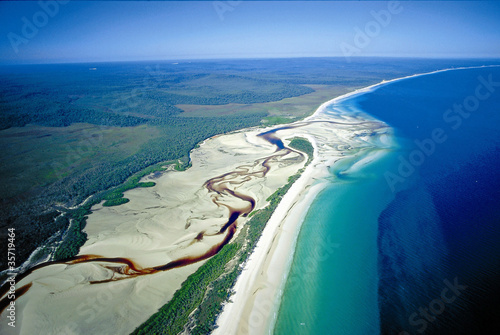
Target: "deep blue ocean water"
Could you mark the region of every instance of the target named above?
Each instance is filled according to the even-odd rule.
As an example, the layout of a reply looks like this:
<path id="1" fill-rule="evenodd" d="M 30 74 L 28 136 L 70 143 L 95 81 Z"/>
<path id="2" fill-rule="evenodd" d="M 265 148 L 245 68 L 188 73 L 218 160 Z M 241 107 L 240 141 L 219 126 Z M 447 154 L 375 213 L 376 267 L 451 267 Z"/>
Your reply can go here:
<path id="1" fill-rule="evenodd" d="M 345 175 L 339 173 L 355 162 L 357 158 L 340 161 L 333 166 L 331 183 L 314 201 L 302 226 L 274 330 L 276 334 L 498 334 L 500 315 L 500 175 L 500 67 L 448 71 L 401 80 L 340 102 L 330 108 L 349 112 L 359 110 L 387 123 L 394 129 L 394 140 L 398 145 L 373 163 Z M 336 245 L 326 253 L 319 252 L 317 245 Z"/>

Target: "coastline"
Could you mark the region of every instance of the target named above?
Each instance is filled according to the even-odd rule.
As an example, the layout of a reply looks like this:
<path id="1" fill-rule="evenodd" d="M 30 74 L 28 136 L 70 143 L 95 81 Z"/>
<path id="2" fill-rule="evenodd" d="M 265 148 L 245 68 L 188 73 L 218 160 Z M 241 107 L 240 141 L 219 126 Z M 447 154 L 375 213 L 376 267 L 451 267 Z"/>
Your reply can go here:
<path id="1" fill-rule="evenodd" d="M 226 235 L 220 232 L 228 219 L 231 210 L 250 212 L 248 197 L 254 199 L 254 209 L 264 208 L 269 203 L 266 199 L 287 182 L 289 178 L 304 166 L 305 160 L 295 151 L 277 150 L 276 146 L 259 135 L 267 130 L 254 128 L 209 138 L 192 152 L 193 167 L 185 171 L 167 171 L 159 176 L 153 175 L 144 177 L 142 181 L 156 181 L 156 187 L 129 189 L 125 195 L 131 202 L 115 207 L 105 207 L 101 203 L 93 206 L 85 228 L 88 238 L 78 257 L 84 257 L 82 262 L 71 261 L 49 264 L 36 269 L 20 280 L 18 285 L 30 285 L 30 289 L 16 300 L 19 321 L 24 325 L 21 334 L 38 334 L 41 330 L 54 333 L 68 331 L 85 334 L 91 321 L 94 332 L 130 333 L 168 302 L 186 279 L 208 260 L 203 259 L 192 264 L 164 271 L 154 272 L 170 262 L 201 255 L 222 242 Z M 303 124 L 293 129 L 278 130 L 278 137 L 285 142 L 294 137 L 306 137 L 313 143 L 316 151 L 329 150 L 339 159 L 342 154 L 336 147 L 346 145 L 345 138 L 359 130 L 360 136 L 374 122 L 359 125 L 359 120 L 353 118 L 351 123 L 337 125 L 330 120 L 318 118 L 309 124 Z M 250 218 L 243 216 L 238 219 L 236 235 Z M 136 270 L 131 271 L 122 260 L 135 264 Z M 322 143 L 313 140 L 311 133 L 322 138 Z M 285 215 L 282 208 L 274 217 Z M 206 186 L 212 180 L 211 186 L 216 192 Z M 237 198 L 229 194 L 243 194 Z M 214 187 L 224 187 L 224 191 Z M 286 197 L 291 199 L 293 192 Z"/>
<path id="2" fill-rule="evenodd" d="M 318 144 L 313 135 L 299 135 L 307 137 L 314 147 L 314 159 L 297 181 L 284 197 L 268 223 L 254 251 L 247 262 L 234 287 L 234 294 L 230 297 L 230 302 L 225 304 L 222 312 L 217 319 L 217 329 L 211 333 L 215 335 L 232 334 L 271 334 L 276 320 L 283 290 L 291 265 L 298 235 L 305 216 L 311 204 L 319 193 L 327 186 L 325 179 L 329 175 L 328 170 L 329 166 L 346 154 L 335 157 L 321 157 L 318 148 Z M 498 67 L 499 65 L 450 68 L 412 75 L 381 82 L 343 95 L 327 101 L 318 107 L 314 114 L 306 118 L 303 122 L 321 119 L 328 106 L 356 96 L 367 93 L 391 83 L 416 77 L 449 71 L 491 67 Z M 377 158 L 377 154 L 373 155 L 369 154 L 355 164 L 359 166 Z"/>
<path id="3" fill-rule="evenodd" d="M 272 154 L 274 149 L 255 135 L 266 130 L 246 129 L 231 134 L 215 136 L 204 141 L 194 154 L 197 165 L 185 175 L 170 171 L 161 177 L 157 187 L 126 191 L 131 203 L 116 207 L 95 206 L 86 229 L 90 237 L 80 253 L 101 254 L 111 257 L 128 257 L 145 267 L 163 264 L 169 260 L 204 251 L 219 237 L 207 236 L 204 243 L 195 243 L 198 230 L 206 228 L 213 231 L 224 222 L 225 210 L 217 209 L 207 199 L 207 191 L 201 186 L 206 179 L 237 170 L 241 164 L 254 162 L 264 154 Z M 237 293 L 230 298 L 217 322 L 219 327 L 214 333 L 239 333 L 238 322 L 264 334 L 271 330 L 282 291 L 293 257 L 293 252 L 303 219 L 315 198 L 328 183 L 330 165 L 345 157 L 353 157 L 345 145 L 357 148 L 376 148 L 365 132 L 369 130 L 376 131 L 381 136 L 387 136 L 384 132 L 387 127 L 372 120 L 344 115 L 338 125 L 326 125 L 336 121 L 335 116 L 324 115 L 329 105 L 358 94 L 362 94 L 394 81 L 456 69 L 446 69 L 386 81 L 346 94 L 323 103 L 314 114 L 297 123 L 317 122 L 290 129 L 279 130 L 280 138 L 284 140 L 298 136 L 307 138 L 314 147 L 314 159 L 283 198 L 267 225 L 256 248 L 252 254 L 234 288 Z M 186 267 L 152 275 L 115 283 L 95 285 L 92 290 L 87 286 L 88 280 L 107 280 L 110 272 L 103 265 L 53 265 L 51 273 L 46 269 L 37 272 L 35 280 L 37 285 L 24 297 L 19 300 L 20 321 L 24 318 L 28 333 L 40 324 L 55 332 L 65 328 L 64 323 L 50 314 L 55 313 L 67 317 L 72 327 L 85 322 L 96 307 L 85 302 L 85 298 L 110 294 L 118 300 L 97 306 L 98 324 L 108 323 L 106 330 L 126 330 L 163 304 L 170 298 L 185 278 L 205 261 Z M 282 169 L 283 161 L 279 161 L 271 167 L 271 173 L 259 182 L 253 181 L 241 189 L 257 199 L 257 208 L 264 206 L 267 198 L 299 165 Z M 166 225 L 166 214 L 170 220 L 177 220 L 180 226 Z M 120 318 L 113 314 L 113 308 L 120 311 Z M 52 307 L 64 300 L 65 306 Z M 230 200 L 231 205 L 245 205 Z M 247 221 L 241 217 L 239 223 L 243 224 Z M 62 283 L 64 287 L 59 291 L 58 286 Z M 188 221 L 191 228 L 183 226 Z M 276 125 L 267 130 L 281 127 Z M 174 188 L 177 194 L 171 194 Z M 168 213 L 161 208 L 168 208 Z"/>
<path id="4" fill-rule="evenodd" d="M 239 211 L 249 211 L 249 202 L 245 197 L 253 197 L 255 209 L 265 208 L 268 203 L 266 199 L 287 182 L 289 178 L 304 166 L 305 160 L 295 151 L 282 151 L 259 135 L 267 130 L 281 128 L 275 133 L 286 145 L 293 137 L 306 137 L 318 153 L 309 166 L 322 166 L 323 177 L 329 177 L 328 167 L 344 155 L 352 140 L 359 146 L 371 146 L 366 135 L 383 124 L 352 117 L 342 118 L 341 122 L 335 122 L 335 118 L 318 115 L 294 127 L 275 126 L 267 129 L 248 129 L 208 139 L 192 152 L 192 167 L 185 171 L 167 171 L 159 176 L 147 176 L 141 181 L 155 181 L 157 186 L 127 190 L 126 196 L 131 202 L 115 207 L 106 207 L 101 204 L 93 206 L 85 230 L 89 238 L 80 251 L 79 257 L 91 256 L 90 262 L 49 264 L 36 270 L 21 280 L 18 285 L 31 285 L 30 290 L 16 301 L 23 328 L 20 334 L 38 334 L 41 329 L 48 332 L 72 331 L 85 334 L 91 321 L 94 332 L 130 333 L 168 302 L 186 279 L 208 260 L 201 260 L 189 265 L 149 274 L 149 271 L 173 261 L 203 254 L 222 241 L 225 235 L 220 232 L 233 208 Z M 308 188 L 308 183 L 313 183 L 322 177 L 315 169 L 308 168 L 285 195 L 271 218 L 271 223 L 262 237 L 272 244 L 274 238 L 270 232 L 289 211 L 285 205 L 297 207 L 295 214 L 306 213 L 308 208 L 295 206 L 296 199 L 309 194 L 310 200 L 320 188 Z M 124 259 L 133 263 L 139 271 L 146 270 L 146 275 L 137 275 L 112 259 Z M 216 180 L 212 187 L 224 187 L 230 192 L 213 192 L 206 186 L 208 180 Z M 236 235 L 249 219 L 248 217 L 239 217 Z M 281 274 L 286 268 L 271 273 L 279 275 L 275 280 L 282 282 Z M 299 229 L 292 229 L 282 234 L 296 235 Z M 295 239 L 276 236 L 282 243 Z M 240 198 L 228 195 L 232 193 L 245 195 Z M 98 255 L 102 260 L 91 260 Z"/>
<path id="5" fill-rule="evenodd" d="M 320 105 L 316 111 L 310 116 L 304 119 L 304 121 L 318 115 L 323 112 L 327 106 L 336 103 L 340 102 L 343 100 L 354 97 L 358 95 L 367 93 L 391 83 L 404 80 L 409 79 L 416 77 L 435 74 L 448 71 L 461 70 L 473 69 L 495 67 L 500 67 L 500 65 L 481 65 L 483 66 L 461 67 L 447 68 L 433 71 L 429 72 L 419 73 L 402 77 L 396 78 L 389 80 L 382 80 L 381 82 L 362 88 L 353 91 L 332 99 L 327 101 Z"/>
<path id="6" fill-rule="evenodd" d="M 314 157 L 311 163 L 285 195 L 268 222 L 254 251 L 246 263 L 233 289 L 235 293 L 230 297 L 230 302 L 225 304 L 222 312 L 217 320 L 217 328 L 211 333 L 215 335 L 232 334 L 271 334 L 277 315 L 280 300 L 293 259 L 293 254 L 302 223 L 310 206 L 321 191 L 328 186 L 329 168 L 340 159 L 356 156 L 358 151 L 350 154 L 348 150 L 334 150 L 325 147 L 325 142 L 319 144 L 313 129 L 307 129 L 308 133 L 297 132 L 284 137 L 300 136 L 307 138 L 314 147 Z M 342 140 L 336 139 L 336 143 L 343 142 L 349 140 L 348 144 L 359 148 L 373 147 L 370 140 L 365 137 L 361 142 L 356 136 L 365 129 L 361 124 L 370 122 L 358 118 L 359 126 L 352 128 L 350 133 L 339 136 Z M 313 115 L 307 118 L 302 122 L 328 120 L 335 120 L 335 117 L 323 115 L 329 105 L 346 98 L 377 86 L 372 86 L 337 97 L 322 104 Z M 379 136 L 385 136 L 385 125 L 380 124 L 371 130 L 377 132 Z M 343 133 L 343 129 L 333 127 L 332 132 Z M 367 160 L 372 156 L 371 150 L 368 150 Z"/>
<path id="7" fill-rule="evenodd" d="M 278 251 L 283 250 L 294 250 L 300 227 L 310 205 L 318 193 L 325 187 L 327 183 L 312 185 L 316 178 L 314 174 L 314 165 L 319 162 L 316 157 L 286 194 L 268 222 L 256 247 L 245 266 L 234 287 L 235 294 L 229 299 L 234 302 L 227 303 L 217 321 L 218 328 L 212 334 L 221 334 L 260 333 L 269 326 L 267 318 L 271 315 L 276 316 L 276 312 L 272 302 L 281 297 L 272 298 L 276 293 L 276 285 L 284 284 L 288 270 L 293 260 L 293 254 L 284 254 Z M 238 301 L 245 301 L 239 304 Z"/>

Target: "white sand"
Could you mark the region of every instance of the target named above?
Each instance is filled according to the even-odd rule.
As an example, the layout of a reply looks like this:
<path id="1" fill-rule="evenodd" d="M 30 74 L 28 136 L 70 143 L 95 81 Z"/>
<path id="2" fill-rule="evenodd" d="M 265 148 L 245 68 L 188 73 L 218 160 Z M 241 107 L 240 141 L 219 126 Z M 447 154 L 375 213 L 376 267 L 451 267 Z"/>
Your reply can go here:
<path id="1" fill-rule="evenodd" d="M 397 146 L 391 135 L 391 130 L 381 125 L 364 125 L 349 127 L 331 127 L 328 135 L 323 126 L 315 125 L 290 130 L 296 135 L 307 137 L 315 145 L 315 159 L 285 196 L 268 223 L 256 248 L 247 262 L 235 286 L 235 293 L 225 306 L 217 321 L 218 328 L 213 332 L 214 335 L 241 334 L 271 334 L 275 322 L 283 288 L 291 263 L 300 226 L 310 205 L 319 192 L 328 184 L 321 180 L 329 175 L 328 169 L 337 159 L 356 153 L 360 149 L 364 151 L 363 158 L 352 165 L 346 173 L 353 172 L 384 154 L 385 149 L 390 149 Z M 318 109 L 308 120 L 330 120 L 342 122 L 348 122 L 369 120 L 374 121 L 371 117 L 360 112 L 347 115 L 337 111 L 327 111 L 327 106 L 379 88 L 390 83 L 414 77 L 455 70 L 481 67 L 444 69 L 422 74 L 417 74 L 382 82 L 338 97 L 324 103 Z M 376 130 L 377 135 L 370 138 L 357 136 L 364 133 L 364 130 Z M 282 131 L 283 136 L 292 136 L 292 134 Z"/>
<path id="2" fill-rule="evenodd" d="M 235 170 L 242 166 L 250 171 L 261 169 L 259 160 L 273 154 L 277 148 L 258 136 L 259 131 L 241 132 L 215 137 L 206 141 L 197 149 L 192 152 L 192 167 L 184 172 L 170 171 L 155 179 L 157 186 L 131 190 L 125 193 L 130 203 L 115 207 L 94 206 L 85 229 L 89 239 L 80 251 L 80 255 L 93 254 L 108 257 L 128 258 L 143 268 L 158 266 L 183 257 L 201 255 L 224 239 L 224 235 L 215 235 L 228 219 L 229 210 L 223 206 L 217 206 L 212 200 L 212 196 L 203 185 L 206 180 Z M 153 274 L 112 282 L 90 285 L 88 281 L 100 281 L 110 279 L 114 274 L 108 267 L 118 265 L 102 262 L 69 265 L 52 265 L 36 271 L 18 283 L 18 288 L 32 281 L 33 285 L 27 293 L 16 301 L 18 322 L 22 327 L 15 329 L 21 334 L 54 334 L 68 332 L 68 321 L 71 326 L 71 330 L 78 334 L 128 334 L 153 314 L 169 300 L 184 280 L 204 262 Z M 267 205 L 265 199 L 279 187 L 285 184 L 289 175 L 296 173 L 304 164 L 299 155 L 291 153 L 271 164 L 271 169 L 265 178 L 252 177 L 240 185 L 233 185 L 232 189 L 258 199 L 256 207 L 261 208 Z M 219 200 L 222 204 L 244 208 L 249 203 L 223 194 Z M 194 239 L 201 232 L 205 232 L 205 236 L 200 242 Z M 242 181 L 242 177 L 235 176 L 227 181 Z M 240 228 L 247 219 L 241 217 L 238 221 Z M 0 324 L 3 330 L 5 325 L 3 317 Z M 144 180 L 151 180 L 151 175 Z"/>
<path id="3" fill-rule="evenodd" d="M 264 334 L 271 330 L 281 295 L 281 291 L 292 260 L 293 252 L 300 227 L 310 205 L 319 192 L 328 185 L 325 178 L 330 176 L 328 168 L 341 158 L 358 153 L 360 149 L 370 152 L 367 157 L 375 158 L 377 154 L 370 154 L 377 151 L 377 139 L 387 135 L 388 128 L 382 124 L 367 123 L 362 115 L 338 116 L 334 113 L 324 114 L 325 108 L 335 101 L 329 101 L 321 106 L 307 121 L 318 121 L 325 120 L 352 123 L 358 122 L 358 125 L 342 126 L 325 123 L 315 123 L 301 128 L 279 131 L 278 134 L 284 137 L 302 136 L 308 138 L 315 148 L 315 158 L 284 197 L 269 221 L 255 250 L 246 264 L 235 286 L 235 293 L 227 304 L 217 321 L 218 328 L 213 332 L 214 335 L 233 334 Z M 377 136 L 369 137 L 360 135 L 370 133 L 376 131 Z M 366 158 L 356 164 L 366 164 L 371 158 Z"/>
<path id="4" fill-rule="evenodd" d="M 168 171 L 155 180 L 156 187 L 130 190 L 125 195 L 132 201 L 117 207 L 94 206 L 86 227 L 89 238 L 79 254 L 95 254 L 107 257 L 127 257 L 143 268 L 161 265 L 184 256 L 197 256 L 222 240 L 223 235 L 207 236 L 198 242 L 194 238 L 202 231 L 209 235 L 216 233 L 227 220 L 228 208 L 213 204 L 211 195 L 202 184 L 209 179 L 232 171 L 242 166 L 250 171 L 259 170 L 257 162 L 273 153 L 276 148 L 257 136 L 263 129 L 250 129 L 209 139 L 191 153 L 193 166 L 185 172 Z M 352 125 L 340 125 L 324 122 L 311 123 L 297 128 L 279 131 L 277 135 L 283 139 L 299 136 L 307 137 L 315 146 L 315 159 L 285 196 L 268 223 L 256 248 L 236 284 L 236 293 L 225 307 L 218 321 L 217 334 L 261 334 L 269 331 L 289 266 L 299 228 L 308 207 L 326 183 L 322 181 L 329 176 L 328 168 L 341 157 L 375 149 L 385 144 L 391 147 L 389 129 L 364 115 L 354 113 L 347 115 L 337 112 L 325 113 L 326 106 L 352 95 L 362 93 L 388 83 L 383 82 L 324 103 L 307 121 L 339 121 Z M 18 283 L 18 287 L 32 282 L 32 288 L 16 301 L 17 328 L 8 327 L 4 311 L 0 320 L 1 334 L 128 334 L 168 302 L 184 280 L 204 262 L 149 275 L 92 285 L 88 281 L 108 280 L 114 275 L 109 263 L 95 262 L 70 265 L 52 265 L 36 271 Z M 234 175 L 232 181 L 243 182 L 232 186 L 237 191 L 257 199 L 256 209 L 266 206 L 266 198 L 285 183 L 289 177 L 304 165 L 292 155 L 281 158 L 271 164 L 271 169 L 265 178 L 253 177 L 247 180 Z M 219 200 L 234 207 L 244 207 L 249 203 L 222 195 Z M 375 153 L 364 160 L 351 168 L 356 168 L 377 157 Z M 247 218 L 240 218 L 237 223 L 241 229 Z M 367 137 L 374 130 L 379 136 Z M 151 175 L 144 180 L 153 180 Z"/>
<path id="5" fill-rule="evenodd" d="M 198 256 L 223 240 L 224 235 L 215 235 L 228 219 L 229 210 L 225 207 L 216 205 L 212 200 L 215 194 L 208 192 L 204 185 L 205 181 L 232 171 L 257 171 L 262 168 L 262 159 L 274 154 L 277 147 L 257 136 L 263 129 L 253 129 L 215 137 L 206 141 L 191 153 L 193 167 L 184 172 L 170 171 L 155 179 L 150 175 L 143 180 L 153 180 L 158 184 L 151 188 L 143 188 L 127 191 L 125 195 L 131 202 L 115 207 L 104 207 L 100 204 L 93 207 L 85 229 L 89 239 L 81 249 L 80 254 L 128 258 L 142 268 L 158 266 L 186 256 Z M 122 265 L 105 262 L 93 262 L 69 265 L 59 264 L 41 268 L 19 282 L 18 287 L 30 283 L 34 284 L 29 291 L 16 301 L 18 326 L 14 332 L 21 334 L 107 334 L 128 334 L 146 320 L 171 298 L 184 280 L 204 262 L 153 274 L 92 285 L 88 282 L 105 281 L 117 276 L 111 269 Z M 326 170 L 318 174 L 318 165 L 326 166 L 342 154 L 338 147 L 349 146 L 351 137 L 368 126 L 338 126 L 325 123 L 317 123 L 293 129 L 280 131 L 276 134 L 282 138 L 305 136 L 313 142 L 318 152 L 328 152 L 327 160 L 315 159 L 312 167 L 308 169 L 285 197 L 266 229 L 263 240 L 272 240 L 276 232 L 276 227 L 297 199 L 310 193 L 306 187 L 316 178 L 327 175 Z M 256 208 L 264 208 L 267 204 L 265 199 L 278 188 L 286 184 L 288 177 L 303 167 L 304 161 L 296 153 L 290 153 L 271 162 L 271 169 L 264 178 L 258 175 L 250 177 L 233 175 L 226 180 L 239 183 L 230 185 L 232 189 L 257 199 Z M 221 195 L 218 202 L 238 208 L 245 208 L 249 203 L 227 195 Z M 294 206 L 294 216 L 305 212 L 305 206 Z M 290 234 L 294 235 L 297 230 L 293 226 L 287 231 L 279 231 L 282 235 Z M 248 218 L 239 218 L 237 227 L 242 228 Z M 263 249 L 259 247 L 251 259 L 258 259 Z M 201 232 L 205 232 L 205 236 L 200 242 L 194 238 Z M 356 139 L 362 146 L 368 144 L 361 137 Z M 4 330 L 6 318 L 1 317 L 0 325 Z M 282 274 L 280 270 L 268 272 L 272 274 Z M 313 120 L 327 120 L 320 117 Z"/>

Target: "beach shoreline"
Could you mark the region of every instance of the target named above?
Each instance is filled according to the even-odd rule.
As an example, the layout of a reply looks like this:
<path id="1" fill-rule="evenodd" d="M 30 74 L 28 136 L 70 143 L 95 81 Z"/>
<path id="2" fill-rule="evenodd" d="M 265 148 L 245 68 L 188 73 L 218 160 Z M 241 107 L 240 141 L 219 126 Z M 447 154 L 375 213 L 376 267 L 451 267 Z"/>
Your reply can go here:
<path id="1" fill-rule="evenodd" d="M 283 291 L 293 258 L 295 248 L 302 223 L 310 206 L 319 193 L 327 186 L 326 182 L 317 182 L 328 177 L 328 167 L 347 155 L 346 151 L 339 156 L 327 158 L 319 156 L 318 144 L 314 136 L 308 135 L 300 135 L 308 138 L 314 147 L 314 159 L 294 185 L 285 195 L 271 218 L 268 222 L 255 249 L 247 262 L 234 287 L 234 293 L 224 307 L 217 320 L 217 328 L 211 333 L 215 335 L 232 334 L 271 334 L 276 320 Z M 498 66 L 499 65 L 449 68 L 387 80 L 348 93 L 325 102 L 310 116 L 299 122 L 306 122 L 321 119 L 328 106 L 359 95 L 367 93 L 391 83 L 417 77 L 448 71 Z M 358 161 L 357 166 L 378 158 L 378 154 L 370 155 Z"/>
<path id="2" fill-rule="evenodd" d="M 233 289 L 234 293 L 231 297 L 230 302 L 225 304 L 222 312 L 217 320 L 217 328 L 211 333 L 215 335 L 230 334 L 271 334 L 276 319 L 279 306 L 276 302 L 281 300 L 283 290 L 293 259 L 293 254 L 302 223 L 311 205 L 319 193 L 328 186 L 329 168 L 340 159 L 354 156 L 356 153 L 350 155 L 349 150 L 340 150 L 326 157 L 321 151 L 316 138 L 310 134 L 299 133 L 295 135 L 307 138 L 314 147 L 314 156 L 313 160 L 283 198 L 267 224 L 255 249 L 247 262 Z M 349 96 L 361 92 L 358 90 L 330 100 L 322 104 L 312 115 L 301 122 L 324 120 L 327 107 Z M 356 132 L 366 127 L 357 127 L 350 135 L 354 137 Z M 331 116 L 325 116 L 332 121 L 336 119 Z M 349 143 L 355 146 L 356 140 Z M 383 126 L 371 130 L 383 129 Z"/>
<path id="3" fill-rule="evenodd" d="M 356 133 L 361 146 L 365 141 L 363 137 L 376 122 L 361 122 L 356 117 L 343 122 L 333 122 L 331 117 L 318 117 L 294 126 L 247 129 L 213 137 L 201 143 L 199 148 L 192 151 L 192 167 L 184 172 L 167 171 L 159 176 L 145 176 L 142 181 L 155 181 L 155 187 L 127 190 L 125 196 L 131 201 L 120 206 L 106 207 L 101 203 L 92 207 L 85 229 L 88 239 L 77 257 L 90 257 L 89 261 L 46 264 L 20 280 L 19 285 L 30 285 L 29 290 L 15 301 L 20 311 L 19 320 L 24 325 L 21 334 L 38 334 L 40 330 L 56 333 L 67 330 L 68 321 L 73 332 L 86 334 L 90 320 L 95 333 L 130 333 L 168 302 L 186 279 L 204 264 L 205 260 L 165 271 L 155 270 L 177 260 L 202 255 L 225 239 L 226 234 L 221 232 L 232 211 L 249 213 L 250 199 L 254 210 L 268 206 L 267 199 L 303 167 L 306 161 L 302 153 L 289 149 L 283 150 L 260 135 L 272 129 L 285 146 L 295 137 L 308 138 L 315 150 L 332 152 L 329 157 L 340 158 L 349 137 Z M 301 179 L 296 181 L 282 201 L 283 205 L 293 203 L 296 192 L 309 191 L 304 183 L 321 177 L 307 168 Z M 276 222 L 289 211 L 282 205 L 273 215 Z M 236 237 L 249 219 L 247 215 L 238 219 Z M 325 166 L 324 177 L 328 176 L 327 166 L 333 162 L 317 159 L 311 163 Z M 275 226 L 271 224 L 264 234 L 265 238 L 273 235 L 267 231 Z M 125 265 L 128 261 L 139 270 L 132 270 Z M 303 208 L 296 213 L 307 213 Z M 96 305 L 92 302 L 97 299 L 101 302 Z M 299 229 L 292 229 L 294 235 Z"/>
<path id="4" fill-rule="evenodd" d="M 156 181 L 156 187 L 128 190 L 126 195 L 130 202 L 116 207 L 93 206 L 85 231 L 89 237 L 79 254 L 127 258 L 143 267 L 157 267 L 172 261 L 204 253 L 224 238 L 218 233 L 228 217 L 229 207 L 247 209 L 248 201 L 243 198 L 237 199 L 220 194 L 221 206 L 212 201 L 217 195 L 206 188 L 206 181 L 230 175 L 232 179 L 225 182 L 239 192 L 255 199 L 255 209 L 265 208 L 269 197 L 303 166 L 296 153 L 286 158 L 277 157 L 263 177 L 246 179 L 249 175 L 258 176 L 263 165 L 262 160 L 276 155 L 276 147 L 258 135 L 273 130 L 285 142 L 295 137 L 306 137 L 314 148 L 314 159 L 284 196 L 268 222 L 257 245 L 236 282 L 233 294 L 218 319 L 215 334 L 268 333 L 272 331 L 283 289 L 292 261 L 298 234 L 309 207 L 317 196 L 328 184 L 329 168 L 340 159 L 370 152 L 378 148 L 374 140 L 376 136 L 388 136 L 388 126 L 360 112 L 350 115 L 328 110 L 328 106 L 359 94 L 363 94 L 389 83 L 410 78 L 454 69 L 445 69 L 386 81 L 348 93 L 325 102 L 309 117 L 290 125 L 245 129 L 212 137 L 204 141 L 192 153 L 193 167 L 183 172 L 168 171 L 156 179 L 151 176 L 145 177 L 144 181 Z M 42 329 L 54 333 L 64 330 L 68 321 L 77 330 L 86 329 L 90 311 L 95 315 L 92 321 L 96 332 L 105 333 L 111 331 L 129 333 L 169 301 L 185 279 L 197 269 L 204 261 L 175 269 L 121 281 L 123 273 L 119 273 L 105 261 L 85 264 L 59 264 L 39 270 L 23 280 L 21 284 L 34 283 L 33 287 L 17 301 L 20 313 L 19 320 L 23 322 L 23 334 L 35 334 Z M 88 300 L 102 297 L 107 294 L 113 298 L 93 306 Z M 242 217 L 237 225 L 243 227 L 248 219 Z M 102 282 L 97 285 L 88 285 L 92 281 Z M 120 282 L 107 281 L 119 277 Z"/>

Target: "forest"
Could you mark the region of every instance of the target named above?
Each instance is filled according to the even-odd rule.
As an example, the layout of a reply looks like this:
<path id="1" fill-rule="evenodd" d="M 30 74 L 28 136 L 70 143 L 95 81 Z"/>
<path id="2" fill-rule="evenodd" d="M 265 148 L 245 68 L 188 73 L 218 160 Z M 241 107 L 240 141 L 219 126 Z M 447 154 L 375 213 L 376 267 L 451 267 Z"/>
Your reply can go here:
<path id="1" fill-rule="evenodd" d="M 42 250 L 50 250 L 50 242 L 64 233 L 74 237 L 74 243 L 56 254 L 59 258 L 74 254 L 86 238 L 82 232 L 92 201 L 82 206 L 82 202 L 89 197 L 107 201 L 107 205 L 118 205 L 127 201 L 122 197 L 104 199 L 106 193 L 147 168 L 163 162 L 181 160 L 188 165 L 190 150 L 206 138 L 243 128 L 289 122 L 313 113 L 316 107 L 325 100 L 322 96 L 302 101 L 304 113 L 291 117 L 287 103 L 278 106 L 274 103 L 297 97 L 313 97 L 314 89 L 307 85 L 331 85 L 346 90 L 373 84 L 385 79 L 452 66 L 453 60 L 405 60 L 377 58 L 359 59 L 350 63 L 335 58 L 196 61 L 174 62 L 169 61 L 27 65 L 0 65 L 0 181 L 2 188 L 0 195 L 0 237 L 4 237 L 7 228 L 16 227 L 19 246 L 17 258 L 20 265 L 37 247 L 47 245 Z M 208 116 L 198 113 L 192 118 L 179 105 L 233 106 Z M 0 262 L 0 270 L 5 269 L 3 258 Z M 0 248 L 5 252 L 6 244 L 1 243 Z"/>
<path id="2" fill-rule="evenodd" d="M 3 67 L 0 71 L 0 130 L 0 139 L 6 148 L 2 153 L 1 182 L 5 187 L 0 197 L 1 228 L 15 227 L 18 233 L 18 260 L 25 260 L 39 246 L 56 233 L 67 229 L 70 218 L 76 221 L 67 232 L 75 243 L 61 245 L 55 257 L 59 259 L 71 256 L 85 240 L 85 235 L 79 232 L 84 227 L 85 215 L 90 213 L 88 204 L 76 211 L 65 209 L 77 205 L 90 196 L 100 200 L 100 193 L 121 184 L 132 175 L 158 163 L 180 159 L 189 162 L 189 152 L 198 143 L 211 136 L 261 124 L 267 113 L 260 111 L 216 117 L 180 117 L 181 110 L 174 105 L 180 103 L 200 103 L 221 104 L 229 102 L 247 103 L 273 101 L 287 97 L 310 93 L 312 89 L 302 86 L 210 73 L 184 74 L 171 73 L 166 70 L 153 72 L 146 64 L 104 64 L 94 71 L 80 64 L 60 64 Z M 73 126 L 80 124 L 95 125 L 90 141 L 97 143 L 92 151 L 80 148 L 81 138 L 75 139 Z M 42 169 L 49 164 L 54 168 L 45 170 L 34 180 L 18 169 L 19 160 L 32 161 Z M 68 131 L 41 149 L 48 155 L 34 157 L 38 146 L 62 127 Z M 140 126 L 147 126 L 149 138 L 141 143 L 134 143 L 134 129 Z M 116 205 L 127 202 L 126 198 L 106 199 L 105 205 Z M 117 143 L 132 141 L 133 149 L 124 144 L 117 149 Z M 24 132 L 9 133 L 15 129 L 29 125 Z M 31 136 L 41 129 L 46 132 L 40 136 Z M 118 129 L 131 129 L 125 135 Z M 109 137 L 109 144 L 99 138 Z M 4 264 L 0 262 L 0 269 L 4 269 Z M 113 154 L 106 155 L 111 149 Z"/>

